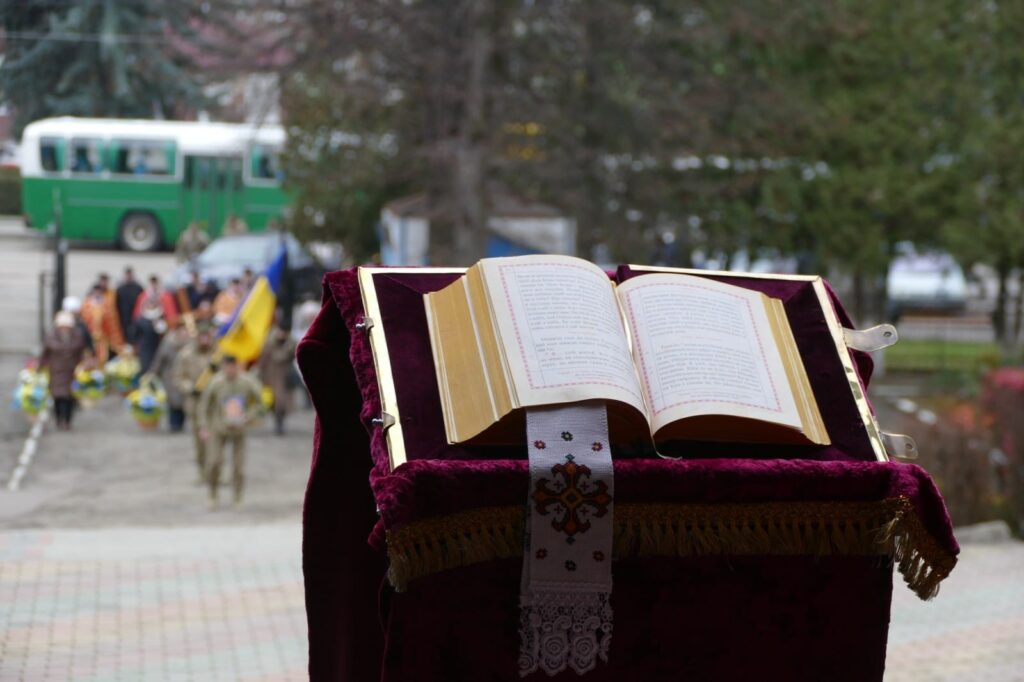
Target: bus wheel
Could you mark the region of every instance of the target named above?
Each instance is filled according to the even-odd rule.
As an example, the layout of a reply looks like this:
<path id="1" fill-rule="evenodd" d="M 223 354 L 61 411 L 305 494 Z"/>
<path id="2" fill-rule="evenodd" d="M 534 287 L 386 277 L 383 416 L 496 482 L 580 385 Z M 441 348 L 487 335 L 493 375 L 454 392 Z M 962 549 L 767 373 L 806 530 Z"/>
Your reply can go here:
<path id="1" fill-rule="evenodd" d="M 145 213 L 130 213 L 122 220 L 119 235 L 119 240 L 122 247 L 130 251 L 139 252 L 154 251 L 160 247 L 162 240 L 161 230 L 158 222 L 152 215 Z"/>

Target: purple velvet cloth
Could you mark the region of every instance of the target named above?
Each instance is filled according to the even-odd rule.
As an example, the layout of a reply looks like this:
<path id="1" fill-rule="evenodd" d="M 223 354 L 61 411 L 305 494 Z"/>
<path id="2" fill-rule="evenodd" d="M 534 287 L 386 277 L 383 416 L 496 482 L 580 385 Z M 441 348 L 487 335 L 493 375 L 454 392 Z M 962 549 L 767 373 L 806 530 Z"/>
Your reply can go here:
<path id="1" fill-rule="evenodd" d="M 593 682 L 646 680 L 740 682 L 759 680 L 862 682 L 882 679 L 892 585 L 892 566 L 870 557 L 745 557 L 640 558 L 615 562 L 612 601 L 615 623 L 608 663 L 601 663 L 581 679 Z M 387 624 L 387 648 L 381 679 L 387 682 L 465 682 L 517 680 L 518 600 L 521 560 L 503 560 L 439 573 L 416 580 L 407 592 L 393 596 Z M 538 681 L 551 679 L 539 671 L 523 679 Z M 571 670 L 552 679 L 579 680 Z"/>
<path id="2" fill-rule="evenodd" d="M 873 501 L 902 497 L 910 499 L 927 530 L 952 555 L 959 551 L 941 496 L 927 472 L 913 464 L 865 462 L 821 462 L 810 460 L 745 460 L 741 459 L 691 460 L 636 459 L 615 461 L 616 503 L 675 503 L 688 504 L 855 501 Z M 415 461 L 397 468 L 376 491 L 383 527 L 396 528 L 418 520 L 481 507 L 521 505 L 529 480 L 526 460 L 468 461 Z M 383 534 L 373 534 L 374 545 L 383 548 L 379 541 Z"/>
<path id="3" fill-rule="evenodd" d="M 346 352 L 350 339 L 335 299 L 326 292 L 321 312 L 298 348 L 298 359 L 317 414 L 310 475 L 303 513 L 303 566 L 309 635 L 309 674 L 313 680 L 374 680 L 380 678 L 380 664 L 384 649 L 384 634 L 377 621 L 377 593 L 387 566 L 385 556 L 365 542 L 377 519 L 374 498 L 367 484 L 371 464 L 369 438 L 359 416 L 366 396 L 361 394 Z"/>
<path id="4" fill-rule="evenodd" d="M 310 647 L 310 675 L 313 680 L 514 680 L 520 561 L 496 561 L 419 578 L 401 595 L 384 586 L 376 603 L 384 572 L 384 530 L 419 520 L 475 507 L 523 504 L 527 481 L 525 449 L 446 446 L 421 296 L 452 281 L 453 275 L 385 273 L 374 276 L 383 319 L 375 322 L 386 330 L 410 461 L 390 473 L 383 433 L 370 423 L 381 407 L 367 335 L 354 328 L 364 315 L 354 270 L 327 275 L 322 312 L 299 348 L 299 361 L 319 415 L 304 520 L 304 562 Z M 611 663 L 588 675 L 591 680 L 630 679 L 655 674 L 666 679 L 879 680 L 883 669 L 892 566 L 876 557 L 691 557 L 617 561 L 614 568 L 616 624 Z M 911 499 L 928 532 L 953 555 L 958 550 L 942 500 L 926 472 L 912 465 L 873 462 L 838 361 L 815 298 L 812 304 L 806 283 L 771 283 L 769 293 L 783 299 L 832 438 L 833 446 L 767 451 L 750 445 L 687 444 L 684 460 L 647 459 L 634 452 L 616 453 L 617 502 L 743 502 Z M 862 383 L 866 385 L 871 359 L 857 357 Z"/>

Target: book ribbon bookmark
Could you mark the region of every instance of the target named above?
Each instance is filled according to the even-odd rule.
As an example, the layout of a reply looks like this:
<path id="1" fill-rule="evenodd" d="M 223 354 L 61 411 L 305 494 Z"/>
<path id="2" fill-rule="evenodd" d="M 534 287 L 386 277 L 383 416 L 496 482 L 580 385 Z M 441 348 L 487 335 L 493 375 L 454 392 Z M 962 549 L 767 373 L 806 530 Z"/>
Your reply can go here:
<path id="1" fill-rule="evenodd" d="M 612 611 L 609 601 L 612 588 L 613 496 L 613 473 L 606 407 L 601 401 L 562 406 L 526 409 L 530 479 L 529 508 L 520 601 L 521 612 L 519 672 L 522 677 L 540 669 L 552 676 L 570 667 L 580 675 L 594 668 L 598 658 L 607 662 L 612 630 Z"/>

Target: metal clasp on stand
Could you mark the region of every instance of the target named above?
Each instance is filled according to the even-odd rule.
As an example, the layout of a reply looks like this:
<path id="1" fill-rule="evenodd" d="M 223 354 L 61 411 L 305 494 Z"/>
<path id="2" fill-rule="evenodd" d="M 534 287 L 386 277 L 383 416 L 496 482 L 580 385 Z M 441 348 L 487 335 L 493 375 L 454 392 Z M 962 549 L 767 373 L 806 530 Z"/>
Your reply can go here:
<path id="1" fill-rule="evenodd" d="M 910 436 L 905 434 L 892 433 L 884 431 L 880 434 L 884 448 L 889 456 L 901 459 L 917 459 L 919 452 L 917 448 L 915 440 Z"/>
<path id="2" fill-rule="evenodd" d="M 861 330 L 843 328 L 844 343 L 850 348 L 867 352 L 874 352 L 893 345 L 899 340 L 898 332 L 892 324 L 887 323 Z"/>
<path id="3" fill-rule="evenodd" d="M 396 423 L 394 416 L 386 412 L 382 412 L 380 417 L 375 417 L 371 419 L 371 424 L 380 427 L 385 431 Z"/>

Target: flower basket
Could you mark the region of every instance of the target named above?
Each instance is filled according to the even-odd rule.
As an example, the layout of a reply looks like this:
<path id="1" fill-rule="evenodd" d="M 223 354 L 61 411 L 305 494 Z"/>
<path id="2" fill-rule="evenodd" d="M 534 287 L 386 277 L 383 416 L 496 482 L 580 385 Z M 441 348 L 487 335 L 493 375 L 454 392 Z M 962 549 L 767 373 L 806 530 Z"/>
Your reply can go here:
<path id="1" fill-rule="evenodd" d="M 107 384 L 110 390 L 126 396 L 138 386 L 138 377 L 140 370 L 140 364 L 137 357 L 127 353 L 107 362 L 104 367 Z"/>
<path id="2" fill-rule="evenodd" d="M 155 379 L 144 379 L 137 389 L 129 393 L 126 399 L 131 414 L 141 429 L 152 430 L 157 428 L 161 419 L 167 408 L 167 399 L 165 391 L 159 381 Z"/>
<path id="3" fill-rule="evenodd" d="M 18 375 L 18 384 L 13 393 L 12 408 L 22 413 L 30 423 L 34 423 L 43 409 L 49 406 L 52 401 L 49 391 L 49 377 L 48 372 L 27 368 L 21 370 Z"/>
<path id="4" fill-rule="evenodd" d="M 106 392 L 106 381 L 104 372 L 97 369 L 87 369 L 79 367 L 75 373 L 71 388 L 72 394 L 84 408 L 93 408 Z"/>

